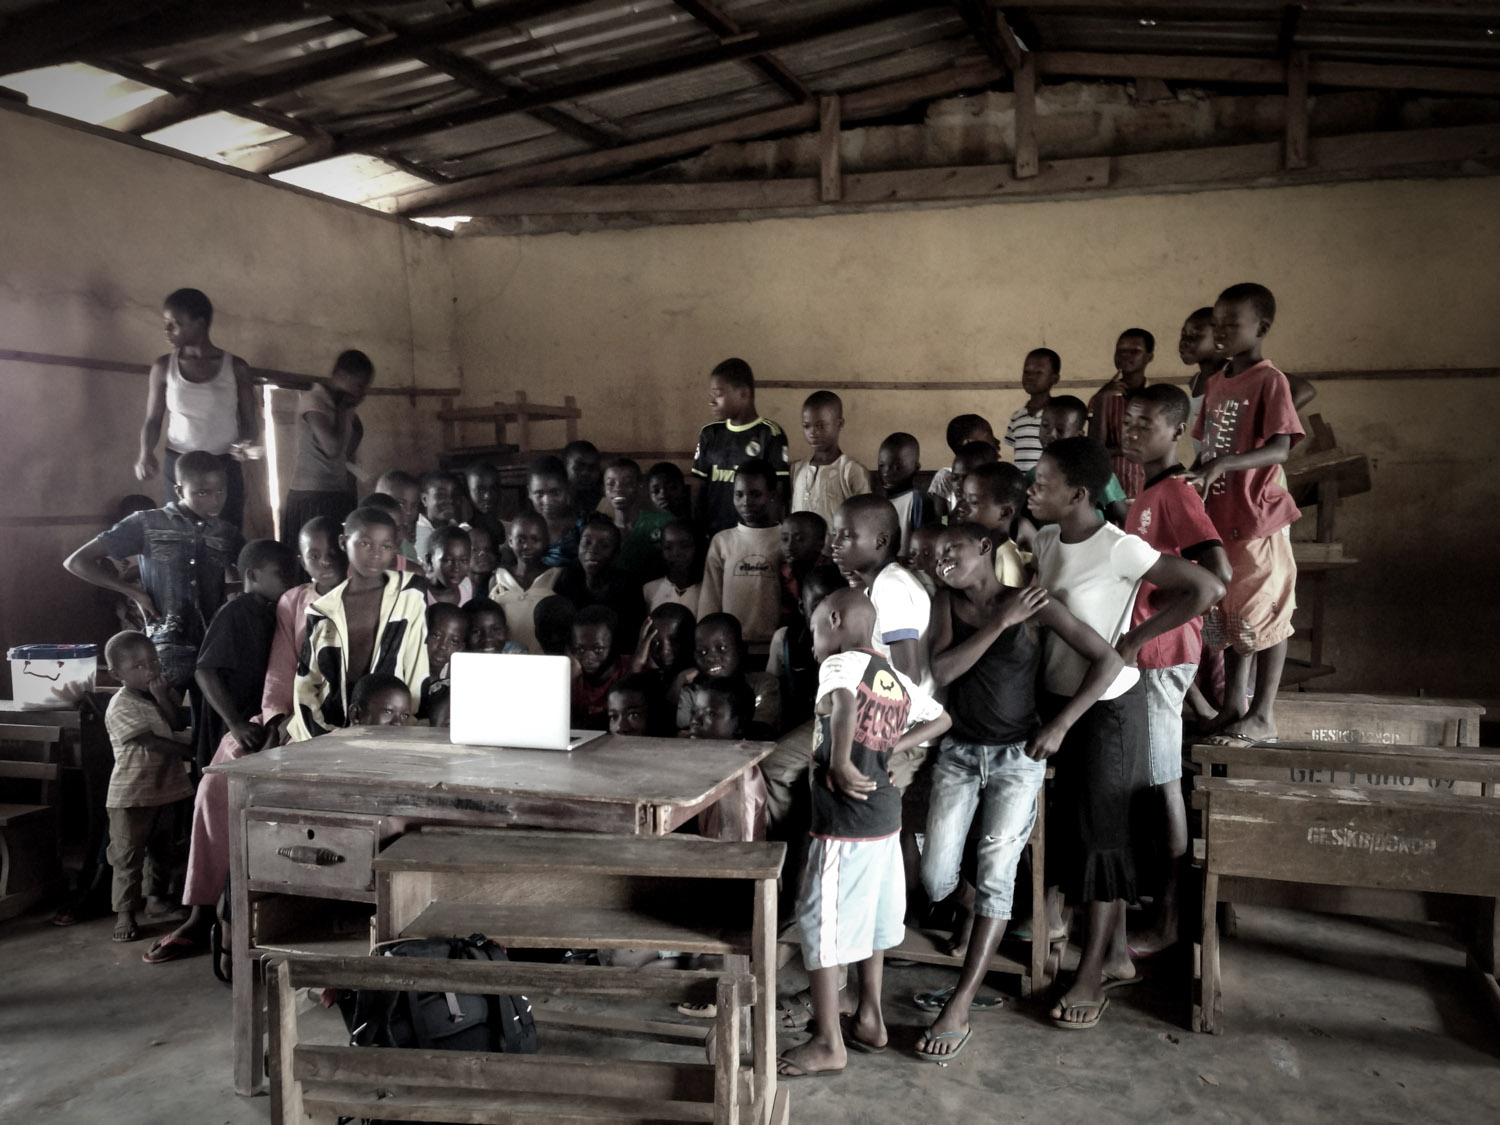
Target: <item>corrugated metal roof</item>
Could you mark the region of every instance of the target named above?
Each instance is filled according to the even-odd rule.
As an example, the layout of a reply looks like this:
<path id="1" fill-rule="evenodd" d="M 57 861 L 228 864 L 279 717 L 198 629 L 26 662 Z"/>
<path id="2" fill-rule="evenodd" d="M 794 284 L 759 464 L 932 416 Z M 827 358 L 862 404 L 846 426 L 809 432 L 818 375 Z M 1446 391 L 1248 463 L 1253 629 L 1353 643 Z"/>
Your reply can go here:
<path id="1" fill-rule="evenodd" d="M 274 158 L 311 160 L 317 149 L 298 152 L 290 136 L 321 130 L 343 147 L 363 148 L 282 173 L 278 178 L 378 206 L 425 181 L 396 165 L 403 161 L 441 177 L 461 177 L 571 156 L 606 144 L 653 139 L 789 104 L 788 81 L 815 93 L 846 92 L 932 73 L 984 56 L 985 49 L 954 4 L 913 2 L 903 14 L 889 14 L 883 0 L 715 0 L 726 25 L 703 22 L 676 0 L 375 0 L 345 8 L 334 0 L 320 0 L 308 11 L 287 0 L 264 0 L 265 22 L 254 22 L 259 5 L 203 5 L 175 24 L 146 4 L 106 14 L 99 41 L 0 81 L 42 107 L 99 125 L 132 116 L 153 140 L 244 167 L 259 168 Z M 1158 2 L 1127 6 L 1104 3 L 1018 5 L 1017 31 L 1032 50 L 1278 58 L 1293 7 L 1274 0 Z M 1494 69 L 1500 60 L 1500 3 L 1341 0 L 1337 6 L 1304 5 L 1296 22 L 1296 47 L 1328 59 L 1391 61 Z M 729 50 L 718 32 L 729 26 L 770 37 L 847 17 L 861 24 L 775 48 L 775 64 L 742 57 L 683 70 L 676 60 Z M 77 0 L 0 0 L 0 57 L 23 61 L 28 16 L 62 13 Z M 555 89 L 571 98 L 508 113 L 497 95 L 524 98 Z M 254 103 L 195 100 L 256 82 Z M 658 64 L 674 71 L 643 78 L 637 68 Z M 444 126 L 443 115 L 464 114 L 461 125 Z"/>

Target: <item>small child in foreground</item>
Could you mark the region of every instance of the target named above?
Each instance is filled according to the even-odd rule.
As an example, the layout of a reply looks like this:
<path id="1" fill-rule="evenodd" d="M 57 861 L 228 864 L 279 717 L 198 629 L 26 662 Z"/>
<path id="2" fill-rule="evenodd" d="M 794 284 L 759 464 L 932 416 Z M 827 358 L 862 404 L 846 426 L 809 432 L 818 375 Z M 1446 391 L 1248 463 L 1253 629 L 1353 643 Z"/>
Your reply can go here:
<path id="1" fill-rule="evenodd" d="M 579 609 L 572 625 L 570 650 L 580 669 L 572 680 L 572 726 L 581 730 L 603 730 L 608 728 L 607 703 L 609 691 L 632 671 L 630 657 L 617 654 L 618 619 L 614 611 L 600 604 Z"/>
<path id="2" fill-rule="evenodd" d="M 529 651 L 526 647 L 510 639 L 508 621 L 503 609 L 495 602 L 487 598 L 476 598 L 464 607 L 467 626 L 465 651 L 492 654 L 519 655 Z"/>
<path id="3" fill-rule="evenodd" d="M 816 391 L 806 399 L 802 409 L 801 421 L 803 434 L 812 451 L 810 458 L 794 463 L 791 473 L 791 513 L 811 511 L 827 522 L 845 499 L 870 492 L 870 475 L 868 470 L 841 450 L 839 438 L 844 425 L 842 402 L 838 395 L 829 391 Z"/>
<path id="4" fill-rule="evenodd" d="M 778 1073 L 787 1078 L 843 1069 L 847 1062 L 846 1035 L 869 1049 L 882 1050 L 889 1043 L 881 1005 L 884 951 L 903 940 L 906 894 L 900 845 L 901 795 L 887 777 L 891 753 L 941 736 L 952 723 L 944 709 L 869 647 L 875 628 L 875 609 L 863 592 L 847 588 L 829 595 L 813 613 L 812 626 L 820 669 L 816 730 L 812 751 L 812 830 L 798 913 L 814 1011 L 812 1038 L 778 1057 Z M 838 991 L 839 966 L 859 963 L 859 1003 L 846 1027 L 841 1028 Z"/>
<path id="5" fill-rule="evenodd" d="M 353 689 L 348 713 L 350 727 L 373 726 L 408 726 L 412 720 L 412 695 L 406 683 L 397 676 L 381 673 L 370 673 L 360 679 Z"/>
<path id="6" fill-rule="evenodd" d="M 606 709 L 609 733 L 616 735 L 635 736 L 647 736 L 659 733 L 654 727 L 650 699 L 653 687 L 652 679 L 643 674 L 627 676 L 616 683 L 608 692 Z"/>
<path id="7" fill-rule="evenodd" d="M 693 703 L 689 737 L 695 740 L 738 740 L 748 737 L 754 710 L 753 692 L 743 677 L 708 677 L 694 683 L 690 689 Z M 752 767 L 745 776 L 739 813 L 742 823 L 736 832 L 726 822 L 723 800 L 699 815 L 700 834 L 711 839 L 765 840 L 766 836 L 766 788 L 759 767 Z"/>
<path id="8" fill-rule="evenodd" d="M 676 728 L 684 731 L 690 726 L 693 702 L 689 686 L 700 679 L 741 677 L 749 684 L 754 701 L 753 723 L 758 727 L 757 736 L 774 737 L 779 730 L 781 709 L 779 682 L 766 672 L 745 672 L 747 649 L 738 619 L 726 612 L 705 615 L 696 625 L 693 654 L 695 667 L 682 673 L 674 686 L 678 694 Z"/>
<path id="9" fill-rule="evenodd" d="M 121 632 L 106 643 L 105 658 L 110 671 L 124 686 L 111 700 L 104 719 L 114 758 L 105 804 L 109 823 L 108 861 L 113 869 L 112 905 L 117 917 L 111 940 L 130 943 L 140 937 L 136 916 L 149 902 L 163 909 L 174 862 L 179 802 L 189 799 L 193 792 L 186 765 L 193 751 L 186 729 L 187 716 L 162 673 L 155 648 L 143 633 Z"/>
<path id="10" fill-rule="evenodd" d="M 469 612 L 451 603 L 438 602 L 429 606 L 426 613 L 429 676 L 423 691 L 418 710 L 418 718 L 426 720 L 434 727 L 448 726 L 451 685 L 450 666 L 452 655 L 466 648 L 469 630 Z"/>

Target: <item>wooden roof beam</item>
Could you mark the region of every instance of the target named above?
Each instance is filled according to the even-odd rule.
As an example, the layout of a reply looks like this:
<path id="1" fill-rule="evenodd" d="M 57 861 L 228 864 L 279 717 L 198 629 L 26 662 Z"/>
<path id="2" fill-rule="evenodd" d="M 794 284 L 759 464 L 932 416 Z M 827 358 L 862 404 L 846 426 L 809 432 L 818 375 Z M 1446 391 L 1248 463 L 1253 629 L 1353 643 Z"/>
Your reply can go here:
<path id="1" fill-rule="evenodd" d="M 549 87 L 503 101 L 495 100 L 419 115 L 403 125 L 352 132 L 339 139 L 339 151 L 374 151 L 418 137 L 563 102 L 762 55 L 784 48 L 845 32 L 938 6 L 939 0 L 880 0 L 867 6 L 837 12 L 831 15 L 765 33 L 747 33 L 738 40 Z"/>
<path id="2" fill-rule="evenodd" d="M 744 34 L 740 25 L 709 0 L 673 0 L 677 5 L 707 27 L 722 40 Z M 772 55 L 765 55 L 749 58 L 748 63 L 788 94 L 796 103 L 811 99 L 811 92 L 790 69 Z"/>
<path id="3" fill-rule="evenodd" d="M 718 143 L 748 140 L 781 133 L 810 129 L 818 123 L 818 107 L 806 103 L 750 115 L 687 131 L 602 151 L 470 177 L 440 188 L 416 192 L 403 198 L 399 210 L 406 215 L 443 216 L 462 212 L 467 200 L 492 193 L 558 181 L 595 177 L 638 164 L 680 157 Z M 987 61 L 841 95 L 841 117 L 845 122 L 887 113 L 916 103 L 990 86 L 1001 78 L 1002 72 Z"/>
<path id="4" fill-rule="evenodd" d="M 1278 59 L 1229 56 L 1185 56 L 1088 52 L 1038 52 L 1037 58 L 1041 73 L 1087 77 L 1150 78 L 1195 81 L 1240 83 L 1277 86 L 1285 83 L 1285 63 Z M 1408 89 L 1490 96 L 1500 95 L 1500 72 L 1470 68 L 1353 63 L 1316 59 L 1310 63 L 1310 84 L 1388 89 Z"/>
<path id="5" fill-rule="evenodd" d="M 565 8 L 576 6 L 581 0 L 516 0 L 507 4 L 447 20 L 425 24 L 400 34 L 361 40 L 304 58 L 251 78 L 214 87 L 199 87 L 199 92 L 159 106 L 132 131 L 140 135 L 205 114 L 266 100 L 318 83 L 409 57 L 419 48 L 443 46 Z M 359 5 L 347 5 L 351 13 Z"/>
<path id="6" fill-rule="evenodd" d="M 1021 67 L 1021 49 L 1003 14 L 993 8 L 981 5 L 977 0 L 954 0 L 954 5 L 972 34 L 995 63 L 1013 74 Z"/>

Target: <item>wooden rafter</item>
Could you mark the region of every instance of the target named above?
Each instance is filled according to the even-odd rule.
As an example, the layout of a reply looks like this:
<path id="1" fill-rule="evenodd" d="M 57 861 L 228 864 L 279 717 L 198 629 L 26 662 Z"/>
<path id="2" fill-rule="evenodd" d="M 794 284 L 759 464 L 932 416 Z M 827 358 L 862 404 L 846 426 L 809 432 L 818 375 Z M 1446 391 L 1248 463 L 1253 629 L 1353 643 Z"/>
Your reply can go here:
<path id="1" fill-rule="evenodd" d="M 721 41 L 745 34 L 739 24 L 709 0 L 673 0 L 677 5 L 711 30 Z M 796 102 L 807 101 L 811 96 L 810 91 L 793 71 L 773 55 L 767 54 L 749 58 L 748 63 L 788 94 Z"/>
<path id="2" fill-rule="evenodd" d="M 441 72 L 472 91 L 488 98 L 506 98 L 530 88 L 520 84 L 511 85 L 474 59 L 448 47 L 411 44 L 411 56 L 431 69 Z M 609 122 L 601 122 L 600 126 L 581 121 L 558 107 L 540 107 L 530 115 L 553 128 L 584 141 L 594 147 L 608 147 L 623 140 L 623 131 Z M 390 38 L 407 42 L 407 34 L 377 17 L 362 12 L 340 17 L 340 21 L 373 38 Z"/>
<path id="3" fill-rule="evenodd" d="M 1021 49 L 1003 14 L 975 0 L 954 0 L 954 6 L 977 41 L 995 63 L 1013 74 L 1021 66 Z"/>
<path id="4" fill-rule="evenodd" d="M 201 89 L 199 93 L 156 104 L 135 132 L 143 134 L 205 114 L 270 99 L 311 85 L 411 57 L 415 50 L 460 42 L 515 23 L 575 5 L 581 0 L 516 0 L 510 3 L 451 19 L 424 24 L 396 36 L 360 40 L 285 65 L 241 81 Z M 350 4 L 347 9 L 354 12 L 359 6 Z"/>
<path id="5" fill-rule="evenodd" d="M 818 110 L 811 104 L 797 104 L 608 150 L 474 176 L 441 188 L 416 192 L 402 198 L 400 209 L 403 213 L 426 216 L 455 214 L 469 198 L 526 186 L 598 176 L 643 163 L 678 157 L 718 143 L 751 139 L 812 128 L 818 121 Z M 841 116 L 846 121 L 874 116 L 938 97 L 985 88 L 1000 79 L 1002 73 L 987 61 L 842 95 Z"/>
<path id="6" fill-rule="evenodd" d="M 1278 86 L 1285 82 L 1285 63 L 1278 59 L 1237 56 L 1190 56 L 1088 52 L 1043 52 L 1036 53 L 1041 74 L 1124 78 L 1151 77 L 1173 80 L 1223 82 Z M 1487 96 L 1500 95 L 1500 71 L 1458 67 L 1359 63 L 1315 58 L 1310 65 L 1309 82 L 1316 85 L 1423 90 Z"/>
<path id="7" fill-rule="evenodd" d="M 338 143 L 338 152 L 373 151 L 426 135 L 566 101 L 594 96 L 617 89 L 754 57 L 938 6 L 938 0 L 878 0 L 878 2 L 764 33 L 749 33 L 737 40 L 556 85 L 505 100 L 484 100 L 476 104 L 419 115 L 402 125 L 347 133 Z"/>

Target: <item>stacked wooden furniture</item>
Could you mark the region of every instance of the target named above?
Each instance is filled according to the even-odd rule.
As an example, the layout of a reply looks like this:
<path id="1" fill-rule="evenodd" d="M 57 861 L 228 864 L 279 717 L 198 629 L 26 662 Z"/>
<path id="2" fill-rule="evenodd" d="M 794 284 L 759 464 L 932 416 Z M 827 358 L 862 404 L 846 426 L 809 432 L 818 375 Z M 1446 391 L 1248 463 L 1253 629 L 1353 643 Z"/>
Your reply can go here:
<path id="1" fill-rule="evenodd" d="M 0 724 L 0 919 L 14 917 L 61 885 L 57 792 L 60 771 L 57 755 L 61 732 L 57 726 Z"/>
<path id="2" fill-rule="evenodd" d="M 1500 751 L 1477 747 L 1481 706 L 1465 701 L 1306 693 L 1280 695 L 1276 704 L 1281 741 L 1245 748 L 1197 745 L 1191 754 L 1200 769 L 1193 800 L 1203 819 L 1195 854 L 1204 871 L 1202 933 L 1194 955 L 1193 1030 L 1215 1032 L 1221 1030 L 1220 903 L 1251 903 L 1337 913 L 1455 924 L 1469 941 L 1471 966 L 1500 1016 L 1500 992 L 1494 979 L 1500 952 L 1500 852 L 1493 844 L 1500 836 Z"/>
<path id="3" fill-rule="evenodd" d="M 1291 543 L 1298 570 L 1298 606 L 1306 611 L 1306 621 L 1299 627 L 1294 641 L 1307 644 L 1306 658 L 1288 657 L 1281 680 L 1285 687 L 1331 674 L 1336 669 L 1325 662 L 1325 612 L 1328 576 L 1357 564 L 1357 560 L 1344 554 L 1342 544 L 1337 537 L 1336 520 L 1340 499 L 1371 490 L 1370 464 L 1366 456 L 1338 450 L 1332 429 L 1317 413 L 1308 417 L 1309 438 L 1285 467 L 1287 488 L 1301 508 L 1317 507 L 1315 535 L 1313 541 L 1295 540 Z"/>
<path id="4" fill-rule="evenodd" d="M 570 442 L 578 439 L 578 422 L 582 413 L 574 396 L 565 396 L 563 406 L 530 403 L 525 392 L 517 390 L 513 403 L 497 402 L 489 406 L 457 408 L 453 398 L 443 398 L 437 416 L 443 427 L 443 447 L 447 455 L 473 459 L 481 456 L 496 457 L 512 454 L 530 455 L 534 450 L 531 427 L 534 421 L 563 421 L 565 425 L 565 441 Z M 493 426 L 493 443 L 467 447 L 460 443 L 461 426 L 467 424 L 482 424 Z M 510 441 L 507 425 L 515 424 L 514 442 Z"/>
<path id="5" fill-rule="evenodd" d="M 271 965 L 270 1067 L 273 1084 L 273 1121 L 281 1125 L 333 1125 L 343 1119 L 388 1118 L 477 1123 L 608 1121 L 625 1125 L 667 1121 L 786 1125 L 786 1091 L 778 1091 L 762 1117 L 752 1087 L 740 1067 L 738 1007 L 757 986 L 745 973 L 693 971 L 642 973 L 627 969 L 365 957 L 351 958 L 290 957 Z M 721 1048 L 714 1063 L 604 1060 L 552 1052 L 523 1055 L 317 1045 L 301 1041 L 296 1011 L 295 990 L 310 987 L 528 995 L 583 995 L 635 1000 L 644 996 L 663 1003 L 712 1001 L 718 1004 L 717 1029 Z"/>
<path id="6" fill-rule="evenodd" d="M 723 955 L 733 974 L 748 966 L 747 976 L 721 978 L 716 1044 L 717 1061 L 734 1060 L 733 1082 L 720 1076 L 719 1096 L 735 1095 L 714 1120 L 765 1122 L 776 1097 L 774 1022 L 776 886 L 786 851 L 784 844 L 714 841 L 688 836 L 626 838 L 579 833 L 429 829 L 400 838 L 374 860 L 377 886 L 376 941 L 481 934 L 510 947 L 661 950 Z M 740 1007 L 750 1008 L 752 1061 L 743 1086 L 738 1074 Z M 585 983 L 600 969 L 571 965 L 569 981 Z M 645 980 L 677 973 L 635 975 L 638 992 L 648 994 Z"/>

